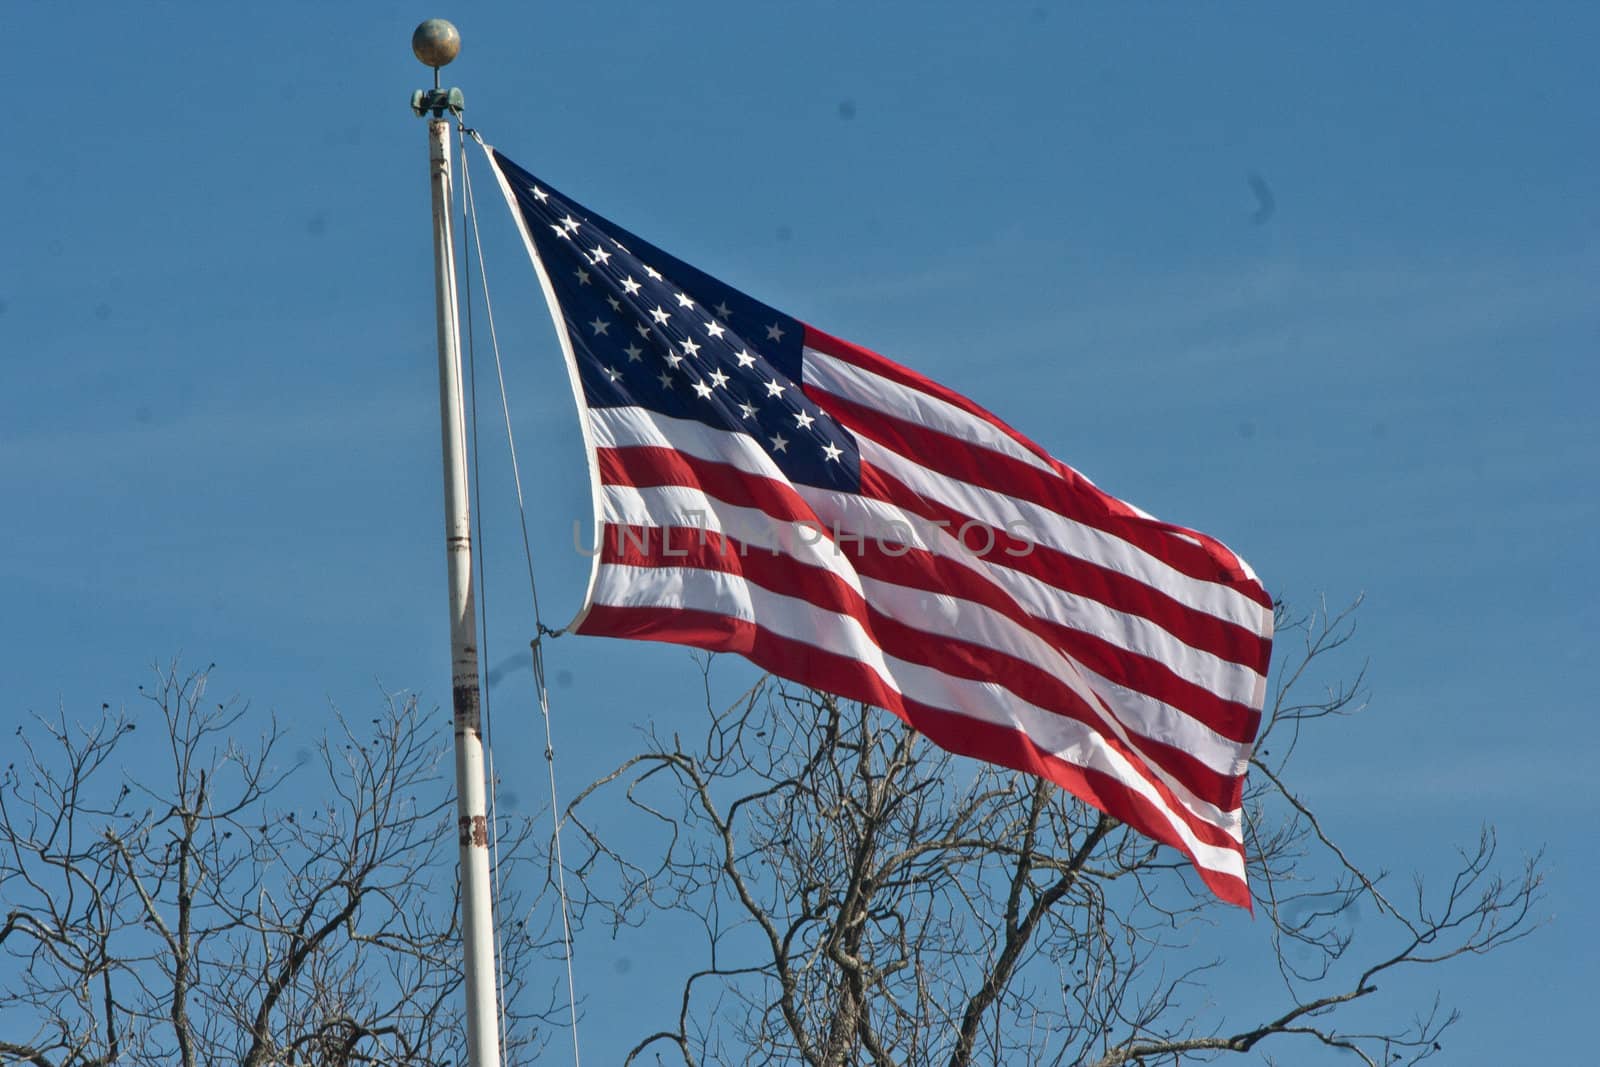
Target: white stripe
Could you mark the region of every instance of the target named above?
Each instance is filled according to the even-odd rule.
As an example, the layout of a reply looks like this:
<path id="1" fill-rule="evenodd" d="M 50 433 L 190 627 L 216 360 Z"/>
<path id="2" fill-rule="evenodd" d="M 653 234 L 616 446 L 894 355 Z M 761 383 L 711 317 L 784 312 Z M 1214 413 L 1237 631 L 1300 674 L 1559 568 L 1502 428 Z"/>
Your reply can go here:
<path id="1" fill-rule="evenodd" d="M 1116 689 L 1095 689 L 1080 665 L 1062 651 L 1005 616 L 981 604 L 946 594 L 934 593 L 862 577 L 863 593 L 870 604 L 891 618 L 936 637 L 973 642 L 1031 664 L 1069 688 L 1121 742 L 1139 750 L 1151 767 L 1161 770 L 1158 759 L 1143 750 L 1110 703 Z M 1190 719 L 1178 744 L 1214 772 L 1236 777 L 1241 759 L 1241 746 L 1218 735 Z M 1217 821 L 1220 813 L 1208 802 L 1192 796 L 1185 798 L 1192 808 L 1210 821 Z M 1175 789 L 1187 792 L 1180 779 L 1161 774 Z"/>
<path id="2" fill-rule="evenodd" d="M 633 526 L 668 527 L 719 533 L 738 540 L 747 550 L 785 556 L 799 563 L 828 571 L 860 594 L 862 581 L 846 556 L 838 551 L 820 522 L 815 525 L 780 520 L 759 509 L 733 505 L 691 487 L 671 486 L 636 487 L 609 483 L 603 488 L 602 517 L 607 522 Z M 623 548 L 628 545 L 627 535 L 623 533 Z"/>
<path id="3" fill-rule="evenodd" d="M 1042 456 L 1037 444 L 1030 448 L 988 420 L 913 385 L 904 384 L 810 347 L 804 349 L 803 380 L 808 384 L 881 413 L 918 422 L 963 441 L 1013 457 L 1060 479 L 1056 460 Z M 1158 523 L 1154 516 L 1128 501 L 1118 501 L 1140 517 Z M 1094 482 L 1076 468 L 1070 468 L 1078 478 L 1101 493 Z M 1247 563 L 1230 552 L 1230 557 L 1255 580 Z M 1193 544 L 1201 544 L 1196 538 L 1174 534 Z"/>
<path id="4" fill-rule="evenodd" d="M 1189 645 L 1144 615 L 1118 611 L 1094 599 L 1074 594 L 1005 564 L 1003 549 L 982 558 L 963 544 L 956 534 L 911 511 L 868 497 L 801 486 L 796 489 L 830 530 L 836 526 L 883 545 L 907 544 L 962 565 L 1010 597 L 1021 609 L 1037 618 L 1102 639 L 1120 649 L 1160 661 L 1180 677 L 1227 701 L 1242 702 L 1255 695 L 1255 671 Z"/>
<path id="5" fill-rule="evenodd" d="M 803 382 L 842 398 L 924 426 L 977 446 L 1017 459 L 1058 477 L 1051 464 L 987 421 L 945 400 L 811 348 L 803 351 Z"/>
<path id="6" fill-rule="evenodd" d="M 840 494 L 832 506 L 818 491 L 803 493 L 816 512 L 831 525 L 836 522 L 882 544 L 907 543 L 965 567 L 1032 617 L 1102 638 L 1115 647 L 1153 657 L 1170 665 L 1173 648 L 1188 648 L 1140 616 L 1114 612 L 1095 601 L 1068 594 L 1025 573 L 977 557 L 963 549 L 955 538 L 927 521 L 882 502 Z M 1250 747 L 1229 739 L 1189 713 L 1128 685 L 1132 679 L 1113 682 L 1073 659 L 1074 663 L 1111 707 L 1117 718 L 1140 736 L 1168 743 L 1201 757 L 1208 766 L 1234 777 L 1244 773 Z M 1259 707 L 1259 694 L 1226 691 L 1225 678 L 1197 672 L 1185 679 L 1224 700 Z M 1148 630 L 1160 647 L 1145 646 L 1129 628 Z M 845 504 L 852 514 L 849 523 L 837 518 L 836 505 Z M 1223 749 L 1229 756 L 1209 756 Z"/>
<path id="7" fill-rule="evenodd" d="M 913 460 L 864 437 L 858 437 L 862 461 L 885 471 L 917 493 L 1001 530 L 1021 519 L 1033 541 L 1110 569 L 1160 591 L 1184 605 L 1241 626 L 1253 633 L 1260 632 L 1263 609 L 1256 602 L 1224 585 L 1190 577 L 1134 545 L 1105 532 L 1067 518 L 1047 508 L 931 470 Z"/>
<path id="8" fill-rule="evenodd" d="M 1003 552 L 992 560 L 976 558 L 951 532 L 912 512 L 869 497 L 796 484 L 794 489 L 813 510 L 824 528 L 858 534 L 884 545 L 909 544 L 969 567 L 1013 598 L 1026 612 L 1056 624 L 1101 637 L 1117 647 L 1165 664 L 1178 676 L 1226 700 L 1258 707 L 1264 680 L 1254 670 L 1189 645 L 1145 616 L 1116 610 L 1096 600 L 1071 593 L 1003 564 Z M 700 459 L 726 463 L 742 471 L 782 482 L 785 478 L 764 450 L 746 435 L 729 433 L 698 422 L 655 416 L 641 408 L 592 408 L 587 422 L 598 447 L 650 446 L 675 449 Z M 1155 727 L 1149 736 L 1163 737 L 1171 731 Z"/>
<path id="9" fill-rule="evenodd" d="M 664 607 L 705 611 L 750 621 L 765 630 L 863 663 L 889 689 L 921 703 L 993 725 L 1020 730 L 1037 746 L 1065 762 L 1107 774 L 1149 800 L 1202 867 L 1244 879 L 1243 859 L 1238 852 L 1201 842 L 1181 818 L 1171 813 L 1157 789 L 1091 727 L 1022 701 L 996 684 L 975 682 L 885 655 L 856 620 L 750 584 L 740 576 L 714 571 L 654 567 L 638 568 L 607 564 L 602 569 L 595 602 L 617 607 Z M 1229 812 L 1220 828 L 1238 841 L 1241 832 L 1239 812 Z"/>
<path id="10" fill-rule="evenodd" d="M 1164 743 L 1187 753 L 1214 770 L 1233 778 L 1245 776 L 1255 742 L 1242 744 L 1217 732 L 1205 723 L 1181 709 L 1120 682 L 1108 678 L 1079 663 L 1081 673 L 1094 690 L 1110 705 L 1119 721 L 1140 737 Z"/>
<path id="11" fill-rule="evenodd" d="M 702 460 L 726 463 L 742 471 L 788 485 L 788 479 L 764 448 L 748 435 L 721 430 L 697 421 L 670 417 L 644 408 L 627 406 L 590 408 L 586 413 L 586 424 L 598 447 L 646 446 L 675 450 Z"/>
<path id="12" fill-rule="evenodd" d="M 1028 463 L 1060 481 L 1056 468 L 987 421 L 941 399 L 808 347 L 804 352 L 804 382 L 882 413 L 922 424 L 928 428 Z M 1203 594 L 1197 603 L 1173 592 L 1179 601 L 1259 632 L 1261 606 L 1225 586 L 1194 579 L 1119 538 L 1042 509 L 1053 521 L 1082 529 L 1085 540 L 1063 549 L 1169 591 L 1174 583 L 1197 585 L 1222 591 L 1218 599 Z M 878 443 L 860 439 L 862 455 L 878 464 L 878 454 L 901 455 Z M 1140 566 L 1154 566 L 1153 573 L 1165 580 L 1149 581 Z M 996 493 L 1013 507 L 1032 507 L 1003 494 Z M 1228 600 L 1241 600 L 1240 610 L 1227 607 Z M 1253 578 L 1246 565 L 1230 552 L 1230 556 Z M 1130 503 L 1129 507 L 1145 518 L 1153 518 Z M 1195 538 L 1174 535 L 1197 545 Z M 992 524 L 1003 529 L 1004 521 Z M 1104 556 L 1094 550 L 1099 545 Z"/>

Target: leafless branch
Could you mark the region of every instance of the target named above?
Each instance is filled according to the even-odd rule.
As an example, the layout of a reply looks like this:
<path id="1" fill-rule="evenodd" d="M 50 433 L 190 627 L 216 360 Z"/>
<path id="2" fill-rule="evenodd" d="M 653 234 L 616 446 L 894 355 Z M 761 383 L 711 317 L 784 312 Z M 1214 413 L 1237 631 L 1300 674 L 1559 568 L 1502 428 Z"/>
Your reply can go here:
<path id="1" fill-rule="evenodd" d="M 1463 854 L 1459 874 L 1436 896 L 1420 885 L 1403 901 L 1362 869 L 1290 786 L 1293 757 L 1314 731 L 1365 707 L 1364 666 L 1346 681 L 1326 676 L 1355 633 L 1352 607 L 1279 618 L 1281 665 L 1262 729 L 1246 799 L 1251 878 L 1273 956 L 1283 974 L 1283 1004 L 1228 1003 L 1227 961 L 1194 954 L 1224 908 L 1194 878 L 1185 860 L 1049 785 L 945 754 L 885 713 L 768 680 L 719 707 L 707 672 L 706 730 L 696 741 L 650 729 L 640 750 L 582 792 L 563 815 L 582 835 L 580 912 L 620 932 L 664 911 L 693 918 L 706 932 L 706 959 L 684 977 L 677 1019 L 640 1039 L 627 1061 L 672 1048 L 685 1064 L 737 1062 L 823 1067 L 1037 1062 L 1081 1065 L 1176 1064 L 1307 1041 L 1367 1063 L 1416 1062 L 1432 1055 L 1455 1015 L 1435 1008 L 1401 1029 L 1356 1033 L 1340 1025 L 1352 1004 L 1376 997 L 1382 974 L 1490 951 L 1531 931 L 1542 877 L 1537 856 L 1512 876 L 1499 875 L 1492 832 Z M 1351 916 L 1362 906 L 1377 917 L 1356 937 Z M 624 834 L 649 846 L 617 847 Z"/>
<path id="2" fill-rule="evenodd" d="M 452 808 L 440 765 L 448 741 L 410 697 L 386 697 L 380 711 L 361 727 L 335 715 L 335 731 L 298 759 L 284 760 L 284 730 L 238 701 L 212 699 L 207 672 L 184 673 L 175 666 L 160 673 L 137 714 L 103 707 L 97 721 L 80 727 L 63 710 L 18 731 L 18 756 L 0 780 L 0 894 L 6 905 L 0 936 L 0 1062 L 50 1067 L 96 1067 L 113 1064 L 432 1064 L 460 1060 L 463 1052 Z M 523 917 L 500 931 L 507 977 L 508 1063 L 525 1062 L 545 1040 L 537 1024 L 552 1014 L 528 1007 L 527 967 L 546 948 Z M 537 863 L 527 824 L 501 821 L 502 867 Z M 538 905 L 510 895 L 501 899 L 501 915 L 528 916 Z M 260 735 L 248 741 L 240 733 L 259 722 Z"/>

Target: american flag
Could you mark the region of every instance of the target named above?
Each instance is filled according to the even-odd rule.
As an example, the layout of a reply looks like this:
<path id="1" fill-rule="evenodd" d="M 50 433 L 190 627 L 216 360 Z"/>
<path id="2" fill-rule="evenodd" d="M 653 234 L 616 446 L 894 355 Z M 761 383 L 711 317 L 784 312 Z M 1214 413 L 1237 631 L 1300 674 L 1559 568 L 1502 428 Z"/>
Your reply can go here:
<path id="1" fill-rule="evenodd" d="M 1108 494 L 967 398 L 869 350 L 828 335 L 730 287 L 617 226 L 489 149 L 489 157 L 530 252 L 562 344 L 586 438 L 600 548 L 575 633 L 667 641 L 737 653 L 785 679 L 887 709 L 948 750 L 1042 776 L 1156 840 L 1183 851 L 1218 898 L 1248 907 L 1240 796 L 1264 697 L 1272 634 L 1272 601 L 1246 563 L 1211 537 L 1157 520 Z"/>

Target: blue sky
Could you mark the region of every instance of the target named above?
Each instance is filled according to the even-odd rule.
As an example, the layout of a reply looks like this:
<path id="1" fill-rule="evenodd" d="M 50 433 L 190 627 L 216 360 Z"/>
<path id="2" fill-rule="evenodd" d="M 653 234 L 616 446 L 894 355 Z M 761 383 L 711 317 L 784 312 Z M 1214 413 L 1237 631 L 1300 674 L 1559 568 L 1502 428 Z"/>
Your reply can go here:
<path id="1" fill-rule="evenodd" d="M 1531 1062 L 1569 1054 L 1557 1028 L 1523 1024 L 1583 1011 L 1600 933 L 1588 904 L 1596 875 L 1595 706 L 1582 672 L 1600 629 L 1594 574 L 1600 254 L 1600 98 L 1591 63 L 1600 12 L 1581 4 L 1359 4 L 1289 11 L 1232 5 L 883 3 L 483 4 L 400 11 L 392 5 L 8 5 L 5 20 L 13 118 L 0 176 L 8 207 L 0 268 L 0 499 L 6 500 L 0 655 L 9 684 L 0 717 L 128 700 L 152 663 L 180 655 L 312 736 L 334 703 L 359 710 L 384 686 L 447 698 L 425 137 L 405 101 L 428 77 L 407 48 L 416 21 L 443 14 L 460 25 L 466 48 L 446 79 L 466 91 L 469 121 L 519 163 L 664 247 L 818 326 L 881 351 L 975 397 L 1108 489 L 1160 515 L 1217 534 L 1250 560 L 1272 591 L 1301 604 L 1366 595 L 1355 655 L 1371 659 L 1372 709 L 1324 737 L 1299 783 L 1345 841 L 1373 865 L 1438 872 L 1484 820 L 1498 824 L 1509 856 L 1549 844 L 1551 926 L 1532 940 L 1443 975 L 1447 999 L 1465 1009 L 1449 1063 Z M 527 478 L 542 596 L 553 624 L 576 608 L 588 567 L 570 545 L 589 501 L 570 397 L 543 305 L 502 207 L 486 195 L 482 219 Z M 570 639 L 551 648 L 557 737 L 568 792 L 622 754 L 640 720 L 695 714 L 696 668 L 682 649 Z M 492 662 L 518 654 L 530 629 L 503 463 L 487 465 Z M 496 689 L 503 761 L 535 755 L 526 671 Z M 596 1008 L 640 992 L 597 944 L 579 974 Z M 1251 174 L 1270 187 L 1276 210 L 1258 223 Z"/>

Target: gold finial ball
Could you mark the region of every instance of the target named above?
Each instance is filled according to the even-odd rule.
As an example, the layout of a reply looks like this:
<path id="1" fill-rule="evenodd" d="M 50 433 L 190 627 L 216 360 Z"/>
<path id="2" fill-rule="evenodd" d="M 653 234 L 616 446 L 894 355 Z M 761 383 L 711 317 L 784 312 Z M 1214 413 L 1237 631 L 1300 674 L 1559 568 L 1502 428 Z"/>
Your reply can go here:
<path id="1" fill-rule="evenodd" d="M 413 33 L 412 42 L 413 52 L 422 63 L 433 68 L 439 68 L 452 62 L 459 53 L 461 45 L 460 33 L 452 23 L 443 19 L 428 19 L 420 24 Z"/>

